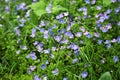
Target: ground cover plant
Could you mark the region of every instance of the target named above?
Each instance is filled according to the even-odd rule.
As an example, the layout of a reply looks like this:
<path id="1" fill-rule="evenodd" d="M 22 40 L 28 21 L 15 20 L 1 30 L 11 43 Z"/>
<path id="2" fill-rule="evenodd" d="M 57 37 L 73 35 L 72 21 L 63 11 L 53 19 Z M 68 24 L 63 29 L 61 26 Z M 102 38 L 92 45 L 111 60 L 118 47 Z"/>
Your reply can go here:
<path id="1" fill-rule="evenodd" d="M 120 80 L 120 63 L 119 61 L 120 55 L 120 0 L 0 0 L 0 80 Z"/>

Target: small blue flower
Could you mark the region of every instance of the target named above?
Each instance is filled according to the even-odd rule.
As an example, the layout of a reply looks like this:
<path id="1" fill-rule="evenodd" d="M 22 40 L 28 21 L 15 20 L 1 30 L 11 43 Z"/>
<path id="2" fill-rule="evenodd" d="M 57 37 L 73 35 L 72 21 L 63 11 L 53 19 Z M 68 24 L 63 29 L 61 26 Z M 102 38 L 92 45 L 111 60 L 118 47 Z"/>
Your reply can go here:
<path id="1" fill-rule="evenodd" d="M 19 27 L 15 28 L 15 31 L 18 36 L 21 36 L 20 31 L 18 28 Z"/>
<path id="2" fill-rule="evenodd" d="M 68 78 L 66 77 L 64 77 L 63 80 L 68 80 Z"/>
<path id="3" fill-rule="evenodd" d="M 120 21 L 116 24 L 119 26 L 120 26 Z"/>
<path id="4" fill-rule="evenodd" d="M 88 72 L 84 71 L 83 71 L 81 75 L 83 77 L 81 78 L 86 78 L 88 76 Z"/>
<path id="5" fill-rule="evenodd" d="M 45 63 L 46 65 L 50 63 L 49 62 L 47 59 Z"/>
<path id="6" fill-rule="evenodd" d="M 117 37 L 117 41 L 120 45 L 120 36 Z"/>
<path id="7" fill-rule="evenodd" d="M 41 28 L 40 31 L 42 33 L 44 33 L 45 29 L 43 28 Z"/>
<path id="8" fill-rule="evenodd" d="M 68 36 L 69 38 L 73 38 L 74 36 L 71 31 L 69 31 L 65 33 L 65 36 Z"/>
<path id="9" fill-rule="evenodd" d="M 21 3 L 21 4 L 17 6 L 17 10 L 25 10 L 26 8 L 25 9 L 26 3 L 25 2 Z"/>
<path id="10" fill-rule="evenodd" d="M 61 35 L 59 36 L 55 36 L 54 39 L 58 42 L 60 42 L 63 36 Z"/>
<path id="11" fill-rule="evenodd" d="M 34 71 L 36 68 L 36 66 L 30 66 L 30 68 L 28 68 L 32 71 Z"/>
<path id="12" fill-rule="evenodd" d="M 35 75 L 34 78 L 34 80 L 43 80 L 37 76 L 39 75 Z"/>
<path id="13" fill-rule="evenodd" d="M 106 47 L 109 48 L 111 47 L 111 44 L 107 44 Z"/>
<path id="14" fill-rule="evenodd" d="M 31 36 L 33 39 L 36 35 L 36 29 L 34 28 L 33 27 Z"/>
<path id="15" fill-rule="evenodd" d="M 82 32 L 78 32 L 76 33 L 75 34 L 76 37 L 81 37 L 82 36 Z"/>
<path id="16" fill-rule="evenodd" d="M 98 44 L 101 44 L 102 42 L 102 40 L 98 40 Z"/>
<path id="17" fill-rule="evenodd" d="M 45 49 L 47 50 L 43 50 L 44 54 L 46 54 L 50 53 L 50 49 Z"/>
<path id="18" fill-rule="evenodd" d="M 107 40 L 103 43 L 105 44 L 109 44 L 110 42 L 110 40 Z"/>
<path id="19" fill-rule="evenodd" d="M 119 61 L 119 57 L 118 56 L 114 56 L 113 59 L 115 63 Z"/>
<path id="20" fill-rule="evenodd" d="M 47 65 L 43 64 L 39 67 L 43 70 L 47 67 L 45 66 Z"/>
<path id="21" fill-rule="evenodd" d="M 59 71 L 56 67 L 56 69 L 52 71 L 53 76 L 54 75 L 58 75 L 59 73 Z"/>
<path id="22" fill-rule="evenodd" d="M 60 19 L 60 23 L 63 24 L 64 22 L 64 20 L 62 19 Z"/>
<path id="23" fill-rule="evenodd" d="M 37 56 L 35 54 L 37 53 L 33 52 L 32 53 L 28 55 L 34 60 L 38 59 L 37 58 Z"/>
<path id="24" fill-rule="evenodd" d="M 117 1 L 115 0 L 111 0 L 112 3 L 115 3 Z"/>
<path id="25" fill-rule="evenodd" d="M 102 6 L 97 6 L 97 10 L 101 10 L 102 8 Z"/>
<path id="26" fill-rule="evenodd" d="M 102 29 L 102 32 L 106 33 L 108 30 L 106 27 Z"/>
<path id="27" fill-rule="evenodd" d="M 86 4 L 90 4 L 90 0 L 85 0 Z"/>
<path id="28" fill-rule="evenodd" d="M 76 58 L 72 60 L 73 65 L 74 64 L 78 62 L 79 61 L 78 58 Z"/>

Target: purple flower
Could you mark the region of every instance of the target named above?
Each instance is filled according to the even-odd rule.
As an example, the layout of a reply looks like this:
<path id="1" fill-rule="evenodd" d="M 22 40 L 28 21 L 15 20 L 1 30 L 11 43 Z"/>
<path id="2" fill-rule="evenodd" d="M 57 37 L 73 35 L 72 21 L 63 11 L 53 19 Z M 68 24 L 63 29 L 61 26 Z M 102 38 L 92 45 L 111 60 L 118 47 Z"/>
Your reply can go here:
<path id="1" fill-rule="evenodd" d="M 120 26 L 120 21 L 116 24 L 119 26 Z"/>
<path id="2" fill-rule="evenodd" d="M 59 43 L 64 44 L 66 44 L 70 41 L 66 39 L 63 40 Z"/>
<path id="3" fill-rule="evenodd" d="M 81 73 L 82 78 L 86 78 L 88 76 L 88 72 L 84 71 Z"/>
<path id="4" fill-rule="evenodd" d="M 64 15 L 64 16 L 68 16 L 69 14 L 69 12 L 65 12 Z"/>
<path id="5" fill-rule="evenodd" d="M 64 17 L 64 15 L 62 13 L 57 16 L 56 15 L 56 19 L 60 19 Z"/>
<path id="6" fill-rule="evenodd" d="M 55 51 L 56 49 L 56 47 L 52 47 L 52 51 Z"/>
<path id="7" fill-rule="evenodd" d="M 86 8 L 83 12 L 83 13 L 86 17 L 87 13 L 87 9 Z"/>
<path id="8" fill-rule="evenodd" d="M 63 36 L 61 35 L 59 36 L 55 36 L 54 39 L 58 42 L 60 42 Z"/>
<path id="9" fill-rule="evenodd" d="M 112 3 L 115 3 L 117 1 L 115 0 L 111 0 Z"/>
<path id="10" fill-rule="evenodd" d="M 98 40 L 98 44 L 101 44 L 102 42 L 102 40 Z"/>
<path id="11" fill-rule="evenodd" d="M 41 27 L 45 26 L 45 22 L 43 21 L 41 21 L 39 25 L 39 27 Z"/>
<path id="12" fill-rule="evenodd" d="M 116 39 L 112 39 L 111 42 L 113 43 L 118 41 Z"/>
<path id="13" fill-rule="evenodd" d="M 33 39 L 36 35 L 36 29 L 34 28 L 33 27 L 31 36 Z"/>
<path id="14" fill-rule="evenodd" d="M 82 36 L 82 32 L 78 32 L 76 33 L 75 34 L 76 37 L 81 37 Z"/>
<path id="15" fill-rule="evenodd" d="M 43 64 L 39 67 L 43 70 L 47 67 L 45 66 L 47 65 Z"/>
<path id="16" fill-rule="evenodd" d="M 9 13 L 10 9 L 9 6 L 6 6 L 5 9 L 6 13 Z"/>
<path id="17" fill-rule="evenodd" d="M 82 27 L 79 29 L 83 32 L 85 32 L 85 29 Z"/>
<path id="18" fill-rule="evenodd" d="M 109 48 L 111 47 L 111 44 L 107 44 L 106 47 Z"/>
<path id="19" fill-rule="evenodd" d="M 25 9 L 26 3 L 25 2 L 21 3 L 21 4 L 17 6 L 17 10 L 25 10 L 26 8 Z"/>
<path id="20" fill-rule="evenodd" d="M 34 80 L 43 80 L 37 76 L 39 75 L 35 75 L 34 78 Z"/>
<path id="21" fill-rule="evenodd" d="M 40 28 L 40 32 L 43 33 L 44 33 L 45 29 L 44 28 Z"/>
<path id="22" fill-rule="evenodd" d="M 115 11 L 116 15 L 120 10 L 119 8 L 116 8 Z"/>
<path id="23" fill-rule="evenodd" d="M 21 24 L 23 24 L 27 21 L 23 18 L 19 20 Z"/>
<path id="24" fill-rule="evenodd" d="M 58 75 L 59 73 L 59 71 L 56 67 L 56 69 L 52 71 L 53 76 L 54 75 Z"/>
<path id="25" fill-rule="evenodd" d="M 120 36 L 117 37 L 117 41 L 120 45 Z"/>
<path id="26" fill-rule="evenodd" d="M 46 11 L 49 13 L 51 13 L 52 4 L 51 3 L 46 7 Z"/>
<path id="27" fill-rule="evenodd" d="M 74 44 L 73 43 L 72 49 L 75 50 L 79 49 L 79 46 Z"/>
<path id="28" fill-rule="evenodd" d="M 20 50 L 18 50 L 17 49 L 16 54 L 20 54 Z"/>
<path id="29" fill-rule="evenodd" d="M 91 38 L 92 37 L 90 33 L 91 32 L 86 31 L 84 34 L 87 38 Z"/>
<path id="30" fill-rule="evenodd" d="M 20 27 L 23 27 L 24 25 L 24 23 L 19 24 Z"/>
<path id="31" fill-rule="evenodd" d="M 79 12 L 84 10 L 82 9 L 84 8 L 79 8 L 78 10 Z"/>
<path id="32" fill-rule="evenodd" d="M 38 44 L 37 47 L 36 47 L 38 51 L 39 52 L 40 52 L 44 49 L 40 46 Z"/>
<path id="33" fill-rule="evenodd" d="M 18 28 L 19 27 L 15 28 L 15 31 L 18 36 L 21 36 L 20 31 Z"/>
<path id="34" fill-rule="evenodd" d="M 33 2 L 37 2 L 37 0 L 33 0 Z"/>
<path id="35" fill-rule="evenodd" d="M 110 40 L 107 40 L 103 43 L 105 44 L 109 44 L 110 42 Z"/>
<path id="36" fill-rule="evenodd" d="M 22 46 L 21 44 L 20 48 L 24 49 L 22 50 L 27 50 L 27 46 Z"/>
<path id="37" fill-rule="evenodd" d="M 90 0 L 85 0 L 86 5 L 87 4 L 90 4 Z"/>
<path id="38" fill-rule="evenodd" d="M 48 39 L 49 35 L 48 34 L 44 34 L 44 38 L 47 39 Z"/>
<path id="39" fill-rule="evenodd" d="M 106 27 L 101 27 L 99 28 L 103 31 L 102 32 L 106 33 L 108 30 Z"/>
<path id="40" fill-rule="evenodd" d="M 98 38 L 100 35 L 100 34 L 96 32 L 95 31 L 94 36 Z"/>
<path id="41" fill-rule="evenodd" d="M 92 0 L 92 4 L 95 4 L 96 2 L 96 0 Z"/>
<path id="42" fill-rule="evenodd" d="M 46 54 L 50 53 L 50 49 L 45 49 L 47 50 L 43 50 L 44 54 Z"/>
<path id="43" fill-rule="evenodd" d="M 64 20 L 62 19 L 60 19 L 60 23 L 63 24 L 64 22 Z"/>
<path id="44" fill-rule="evenodd" d="M 68 28 L 66 30 L 68 31 L 73 27 L 70 25 L 66 27 Z"/>
<path id="45" fill-rule="evenodd" d="M 32 58 L 32 60 L 36 60 L 37 58 L 36 54 L 35 56 L 36 53 L 35 52 L 31 52 L 30 54 L 25 57 L 28 58 Z"/>
<path id="46" fill-rule="evenodd" d="M 112 9 L 109 9 L 105 12 L 108 14 L 110 14 L 112 11 Z"/>
<path id="47" fill-rule="evenodd" d="M 79 61 L 78 58 L 76 58 L 72 60 L 73 65 L 74 64 L 78 62 Z"/>
<path id="48" fill-rule="evenodd" d="M 77 49 L 78 50 L 74 50 L 74 52 L 76 55 L 77 57 L 79 54 L 79 50 Z"/>
<path id="49" fill-rule="evenodd" d="M 34 71 L 36 68 L 36 66 L 30 66 L 30 68 L 28 68 L 32 71 Z"/>
<path id="50" fill-rule="evenodd" d="M 71 31 L 69 31 L 65 33 L 65 36 L 68 36 L 69 38 L 73 38 L 74 36 Z"/>
<path id="51" fill-rule="evenodd" d="M 25 19 L 26 18 L 30 16 L 30 11 L 32 10 L 28 10 L 25 15 Z"/>
<path id="52" fill-rule="evenodd" d="M 50 63 L 49 62 L 47 59 L 45 63 L 46 65 Z"/>
<path id="53" fill-rule="evenodd" d="M 36 41 L 32 44 L 35 46 L 40 42 Z"/>
<path id="54" fill-rule="evenodd" d="M 28 74 L 31 74 L 32 72 L 29 68 L 27 71 Z"/>
<path id="55" fill-rule="evenodd" d="M 97 10 L 101 10 L 102 8 L 102 6 L 97 6 Z"/>
<path id="56" fill-rule="evenodd" d="M 112 27 L 112 25 L 110 23 L 106 25 L 107 30 L 108 29 L 111 29 Z"/>
<path id="57" fill-rule="evenodd" d="M 119 61 L 119 57 L 118 56 L 114 56 L 113 59 L 115 63 Z"/>

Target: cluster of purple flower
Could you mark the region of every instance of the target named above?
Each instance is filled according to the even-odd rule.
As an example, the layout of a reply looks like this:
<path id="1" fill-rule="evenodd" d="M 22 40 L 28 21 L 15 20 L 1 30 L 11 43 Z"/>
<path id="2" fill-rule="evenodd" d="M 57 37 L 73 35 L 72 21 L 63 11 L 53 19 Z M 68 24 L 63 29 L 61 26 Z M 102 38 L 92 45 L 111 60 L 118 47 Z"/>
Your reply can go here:
<path id="1" fill-rule="evenodd" d="M 80 48 L 80 46 L 79 45 L 84 43 L 84 38 L 87 39 L 93 39 L 97 40 L 98 45 L 103 44 L 107 47 L 107 49 L 111 48 L 112 44 L 110 43 L 115 43 L 116 41 L 119 45 L 120 43 L 120 36 L 119 36 L 116 38 L 111 39 L 103 40 L 100 38 L 102 34 L 101 34 L 103 31 L 103 33 L 107 33 L 108 31 L 112 29 L 113 26 L 112 23 L 102 24 L 106 21 L 110 19 L 110 14 L 111 14 L 113 10 L 111 9 L 109 9 L 105 11 L 100 13 L 97 13 L 94 17 L 96 20 L 96 22 L 95 22 L 97 26 L 96 25 L 95 29 L 98 29 L 94 31 L 96 32 L 91 32 L 88 30 L 83 26 L 78 26 L 79 30 L 73 30 L 73 27 L 75 27 L 77 23 L 79 25 L 77 22 L 68 20 L 70 18 L 69 15 L 70 15 L 69 12 L 65 12 L 58 14 L 60 15 L 55 16 L 55 18 L 53 21 L 53 22 L 42 20 L 40 22 L 38 26 L 39 27 L 33 27 L 31 30 L 31 34 L 28 36 L 32 37 L 33 41 L 37 36 L 35 36 L 39 33 L 40 33 L 43 39 L 47 42 L 51 41 L 51 37 L 55 42 L 53 42 L 56 44 L 49 44 L 53 46 L 52 47 L 48 47 L 48 46 L 44 44 L 46 42 L 39 42 L 39 40 L 34 41 L 33 44 L 37 52 L 42 53 L 46 54 L 44 55 L 50 54 L 52 59 L 53 56 L 54 58 L 54 54 L 51 53 L 57 51 L 57 49 L 64 50 L 62 49 L 67 49 L 72 51 L 74 53 L 79 54 Z M 27 50 L 27 46 L 22 46 L 20 43 L 20 37 L 22 32 L 20 30 L 21 27 L 25 27 L 25 23 L 30 20 L 29 19 L 31 10 L 28 10 L 25 15 L 24 18 L 20 18 L 20 16 L 17 17 L 18 20 L 20 24 L 15 28 L 15 32 L 18 37 L 18 44 L 20 44 L 20 48 L 23 50 Z M 84 7 L 78 8 L 78 12 L 83 12 L 84 17 L 86 18 L 91 17 L 88 13 L 88 10 L 86 6 L 82 6 Z M 33 61 L 37 60 L 37 56 L 35 52 L 32 51 L 31 53 L 26 56 L 27 59 L 31 58 Z M 26 3 L 24 2 L 19 5 L 18 5 L 16 9 L 17 11 L 22 10 L 27 10 Z M 49 62 L 47 59 L 46 63 L 43 64 L 39 67 L 43 70 L 47 68 L 47 64 L 49 64 Z M 50 72 L 54 75 L 58 75 L 60 70 L 57 68 Z M 36 69 L 36 66 L 30 66 L 28 70 L 29 75 L 30 73 Z M 46 7 L 46 11 L 49 13 L 51 13 L 51 9 L 52 5 L 51 3 Z M 84 71 L 81 74 L 82 78 L 86 78 L 88 76 L 88 72 Z M 92 0 L 92 2 L 89 1 L 91 0 L 85 0 L 85 3 L 88 4 L 95 4 L 96 2 L 96 0 Z M 77 58 L 73 58 L 71 63 L 74 64 L 78 63 L 79 61 L 79 59 Z M 114 10 L 115 14 L 119 14 L 120 10 L 120 6 L 119 6 Z M 113 60 L 115 63 L 119 61 L 119 57 L 114 55 Z M 34 80 L 42 80 L 36 74 L 34 77 Z M 103 8 L 101 7 L 103 6 L 99 5 L 96 10 L 100 10 Z M 73 41 L 76 37 L 79 41 L 80 39 L 79 43 Z M 20 50 L 18 50 L 17 49 L 16 54 L 20 54 Z M 117 26 L 120 26 L 120 21 L 118 21 L 117 24 Z M 7 5 L 6 7 L 6 11 L 9 11 L 9 9 Z M 114 3 L 117 1 L 115 0 L 111 0 L 112 3 Z M 66 77 L 62 79 L 65 80 L 69 80 Z M 33 0 L 33 2 L 36 2 L 36 0 Z M 57 30 L 59 32 L 54 32 Z M 59 47 L 55 45 L 60 45 Z M 53 23 L 52 25 L 51 27 L 51 23 Z M 102 32 L 100 34 L 100 32 L 101 30 Z"/>

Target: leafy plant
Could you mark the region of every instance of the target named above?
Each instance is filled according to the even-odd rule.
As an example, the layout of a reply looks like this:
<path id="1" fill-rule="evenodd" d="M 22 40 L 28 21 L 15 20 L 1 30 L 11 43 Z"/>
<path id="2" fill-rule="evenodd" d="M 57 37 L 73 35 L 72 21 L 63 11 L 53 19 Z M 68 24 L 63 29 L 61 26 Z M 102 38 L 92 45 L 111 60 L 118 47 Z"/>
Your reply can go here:
<path id="1" fill-rule="evenodd" d="M 109 72 L 104 72 L 106 73 L 102 74 L 99 80 L 112 80 L 112 78 Z"/>
<path id="2" fill-rule="evenodd" d="M 33 10 L 36 15 L 40 17 L 45 14 L 47 14 L 47 13 L 46 9 L 47 5 L 50 5 L 46 3 L 46 2 L 42 0 L 38 2 L 30 5 L 27 7 L 29 7 Z M 55 1 L 52 6 L 51 10 L 53 14 L 54 14 L 61 11 L 67 11 L 67 8 L 64 7 L 60 5 L 56 5 L 57 3 L 57 1 Z"/>

